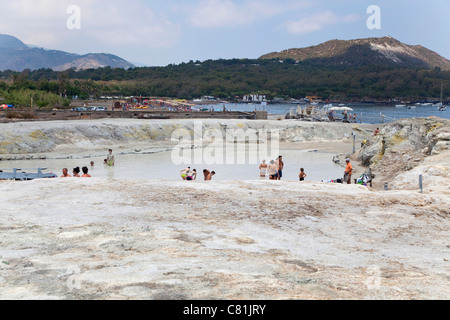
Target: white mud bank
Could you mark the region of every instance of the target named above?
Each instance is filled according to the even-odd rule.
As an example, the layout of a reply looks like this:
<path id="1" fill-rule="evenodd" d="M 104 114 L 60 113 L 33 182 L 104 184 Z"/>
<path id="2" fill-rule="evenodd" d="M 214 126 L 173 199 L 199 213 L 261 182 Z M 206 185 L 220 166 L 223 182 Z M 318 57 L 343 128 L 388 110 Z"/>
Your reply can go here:
<path id="1" fill-rule="evenodd" d="M 95 152 L 100 152 L 104 155 L 105 149 L 111 148 L 125 152 L 147 149 L 152 150 L 167 150 L 176 145 L 172 140 L 173 133 L 177 130 L 182 130 L 196 139 L 208 130 L 215 130 L 222 133 L 224 138 L 226 130 L 253 130 L 257 133 L 261 130 L 280 130 L 280 142 L 299 142 L 348 141 L 355 130 L 360 133 L 359 139 L 362 139 L 372 131 L 373 125 L 348 124 L 336 123 L 309 123 L 292 120 L 286 121 L 225 120 L 141 120 L 119 119 L 105 119 L 103 120 L 57 121 L 49 122 L 29 122 L 0 124 L 0 159 L 7 160 L 12 159 L 37 158 L 49 155 L 77 155 Z"/>
<path id="2" fill-rule="evenodd" d="M 449 299 L 449 220 L 450 205 L 447 197 L 436 195 L 422 195 L 412 191 L 374 192 L 363 187 L 316 183 L 271 182 L 267 181 L 192 183 L 135 180 L 125 181 L 94 179 L 33 181 L 26 183 L 1 181 L 2 206 L 0 240 L 0 299 L 298 299 Z"/>

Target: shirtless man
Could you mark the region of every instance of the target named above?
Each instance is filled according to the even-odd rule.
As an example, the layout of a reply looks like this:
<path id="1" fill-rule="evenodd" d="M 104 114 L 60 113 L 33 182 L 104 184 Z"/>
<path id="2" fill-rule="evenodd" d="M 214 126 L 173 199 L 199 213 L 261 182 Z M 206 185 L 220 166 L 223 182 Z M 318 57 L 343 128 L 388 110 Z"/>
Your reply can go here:
<path id="1" fill-rule="evenodd" d="M 300 171 L 299 175 L 299 179 L 300 181 L 304 181 L 307 175 L 306 174 L 304 171 L 304 168 L 301 168 Z"/>
<path id="2" fill-rule="evenodd" d="M 68 174 L 68 170 L 69 169 L 66 168 L 62 169 L 63 176 L 62 174 L 61 178 L 67 178 L 72 176 Z"/>
<path id="3" fill-rule="evenodd" d="M 213 176 L 215 175 L 215 172 L 214 171 L 210 172 L 210 171 L 205 169 L 203 172 L 204 174 L 205 181 L 211 181 Z"/>
<path id="4" fill-rule="evenodd" d="M 282 160 L 282 156 L 279 156 L 276 162 L 278 168 L 277 169 L 277 180 L 281 180 L 282 176 L 282 172 L 284 168 L 284 162 Z"/>

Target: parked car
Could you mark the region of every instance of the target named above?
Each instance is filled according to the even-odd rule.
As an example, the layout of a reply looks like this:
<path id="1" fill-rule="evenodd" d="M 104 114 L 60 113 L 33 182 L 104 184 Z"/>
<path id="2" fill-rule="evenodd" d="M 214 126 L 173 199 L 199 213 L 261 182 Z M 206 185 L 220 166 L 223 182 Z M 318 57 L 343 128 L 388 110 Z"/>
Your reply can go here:
<path id="1" fill-rule="evenodd" d="M 79 108 L 74 108 L 71 110 L 79 112 L 82 111 L 87 111 L 87 108 L 83 107 L 77 107 Z"/>

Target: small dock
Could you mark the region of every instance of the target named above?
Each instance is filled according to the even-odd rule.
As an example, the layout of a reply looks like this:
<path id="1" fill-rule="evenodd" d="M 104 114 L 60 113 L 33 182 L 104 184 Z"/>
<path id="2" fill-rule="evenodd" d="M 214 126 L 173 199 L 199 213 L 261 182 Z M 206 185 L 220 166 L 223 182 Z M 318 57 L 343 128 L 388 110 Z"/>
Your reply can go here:
<path id="1" fill-rule="evenodd" d="M 308 105 L 304 106 L 298 106 L 296 110 L 293 108 L 286 114 L 285 119 L 297 119 L 301 121 L 318 122 L 333 122 L 356 123 L 384 123 L 396 121 L 397 119 L 390 117 L 386 116 L 381 113 L 379 115 L 373 114 L 355 113 L 351 108 L 343 107 L 338 111 L 342 111 L 346 108 L 352 112 L 352 117 L 350 117 L 350 113 L 345 119 L 344 116 L 336 116 L 336 113 L 333 113 L 333 116 L 330 115 L 330 111 L 339 109 L 339 107 L 333 107 L 330 105 L 321 106 L 317 105 Z"/>
<path id="2" fill-rule="evenodd" d="M 28 181 L 38 179 L 53 178 L 57 178 L 58 176 L 56 174 L 52 173 L 44 173 L 43 171 L 47 170 L 47 168 L 43 168 L 23 169 L 15 168 L 10 172 L 5 172 L 2 170 L 0 170 L 0 180 L 7 180 L 24 181 Z M 38 172 L 36 173 L 29 173 L 24 171 L 26 170 L 33 170 Z"/>

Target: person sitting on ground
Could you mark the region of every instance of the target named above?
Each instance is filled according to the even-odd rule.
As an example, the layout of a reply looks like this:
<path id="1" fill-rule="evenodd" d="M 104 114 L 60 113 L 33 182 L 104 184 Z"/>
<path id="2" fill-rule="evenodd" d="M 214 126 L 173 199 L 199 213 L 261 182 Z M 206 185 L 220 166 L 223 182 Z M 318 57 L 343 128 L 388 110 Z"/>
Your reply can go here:
<path id="1" fill-rule="evenodd" d="M 348 122 L 348 114 L 346 110 L 342 113 L 343 115 L 343 120 L 344 122 Z"/>
<path id="2" fill-rule="evenodd" d="M 88 174 L 89 169 L 87 167 L 83 167 L 82 169 L 83 173 L 82 177 L 85 178 L 89 178 L 92 176 Z"/>
<path id="3" fill-rule="evenodd" d="M 378 128 L 374 131 L 373 136 L 378 136 L 378 135 L 380 132 L 379 128 Z"/>
<path id="4" fill-rule="evenodd" d="M 79 173 L 81 172 L 81 171 L 79 167 L 77 167 L 73 169 L 73 177 L 80 177 Z"/>
<path id="5" fill-rule="evenodd" d="M 328 114 L 328 116 L 330 121 L 334 122 L 334 117 L 333 112 L 331 109 L 329 113 Z"/>
<path id="6" fill-rule="evenodd" d="M 307 176 L 305 172 L 304 173 L 304 168 L 301 168 L 300 171 L 299 175 L 299 179 L 300 181 L 304 181 L 306 176 Z"/>
<path id="7" fill-rule="evenodd" d="M 67 178 L 72 176 L 68 174 L 68 170 L 69 169 L 66 168 L 62 169 L 63 176 L 62 174 L 61 178 Z"/>

